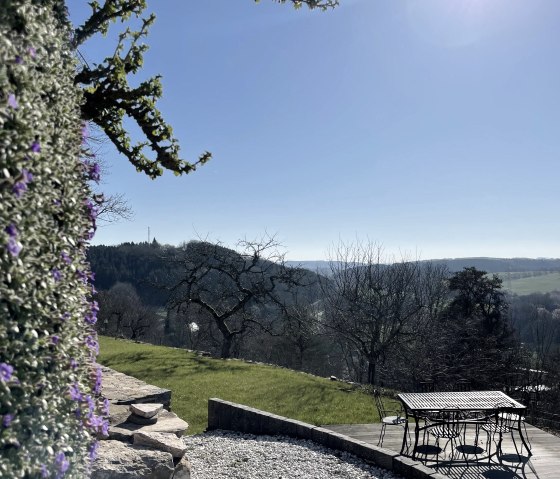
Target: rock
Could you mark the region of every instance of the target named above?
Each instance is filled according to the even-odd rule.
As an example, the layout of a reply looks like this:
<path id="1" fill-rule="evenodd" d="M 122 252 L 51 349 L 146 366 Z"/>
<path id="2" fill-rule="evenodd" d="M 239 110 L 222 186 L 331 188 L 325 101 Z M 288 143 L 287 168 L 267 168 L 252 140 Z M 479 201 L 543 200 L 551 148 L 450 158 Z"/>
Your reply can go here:
<path id="1" fill-rule="evenodd" d="M 162 403 L 164 408 L 168 409 L 170 407 L 171 395 L 171 391 L 148 384 L 138 379 L 113 370 L 104 366 L 100 366 L 103 378 L 101 395 L 106 398 L 111 402 L 117 404 L 150 403 Z"/>
<path id="2" fill-rule="evenodd" d="M 331 382 L 332 381 L 338 381 L 338 378 L 336 376 L 332 375 L 330 377 Z"/>
<path id="3" fill-rule="evenodd" d="M 148 447 L 171 453 L 174 458 L 182 458 L 185 453 L 187 448 L 183 441 L 174 434 L 170 433 L 144 432 L 136 432 L 133 436 L 133 444 Z"/>
<path id="4" fill-rule="evenodd" d="M 131 442 L 133 438 L 133 434 L 137 432 L 163 432 L 172 433 L 178 436 L 182 436 L 188 428 L 188 423 L 179 418 L 177 415 L 169 411 L 162 410 L 156 424 L 144 426 L 132 423 L 128 420 L 131 415 L 127 415 L 121 422 L 114 422 L 111 417 L 109 431 L 109 438 L 118 440 Z"/>
<path id="5" fill-rule="evenodd" d="M 143 447 L 126 444 L 120 441 L 106 440 L 99 443 L 97 459 L 93 462 L 92 467 L 91 479 L 171 479 L 174 475 L 174 468 L 172 455 L 166 452 L 147 449 Z"/>
<path id="6" fill-rule="evenodd" d="M 159 403 L 149 404 L 148 402 L 143 404 L 130 404 L 130 411 L 135 415 L 147 418 L 151 418 L 157 415 L 163 408 L 163 404 Z"/>
<path id="7" fill-rule="evenodd" d="M 132 414 L 128 417 L 128 421 L 138 425 L 149 425 L 156 424 L 158 420 L 157 416 L 149 418 L 144 417 L 133 414 Z"/>
<path id="8" fill-rule="evenodd" d="M 172 479 L 191 479 L 191 465 L 186 456 L 183 457 L 176 466 L 174 474 Z"/>

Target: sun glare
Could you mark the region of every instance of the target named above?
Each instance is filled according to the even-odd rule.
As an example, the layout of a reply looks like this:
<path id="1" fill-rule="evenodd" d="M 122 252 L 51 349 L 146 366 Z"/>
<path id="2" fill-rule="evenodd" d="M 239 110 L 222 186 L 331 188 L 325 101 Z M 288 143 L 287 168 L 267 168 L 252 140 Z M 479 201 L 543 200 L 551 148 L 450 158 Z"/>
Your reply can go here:
<path id="1" fill-rule="evenodd" d="M 431 43 L 449 47 L 463 46 L 474 43 L 484 35 L 492 25 L 492 19 L 498 3 L 503 3 L 498 0 L 407 0 L 407 14 L 411 28 L 420 36 Z"/>

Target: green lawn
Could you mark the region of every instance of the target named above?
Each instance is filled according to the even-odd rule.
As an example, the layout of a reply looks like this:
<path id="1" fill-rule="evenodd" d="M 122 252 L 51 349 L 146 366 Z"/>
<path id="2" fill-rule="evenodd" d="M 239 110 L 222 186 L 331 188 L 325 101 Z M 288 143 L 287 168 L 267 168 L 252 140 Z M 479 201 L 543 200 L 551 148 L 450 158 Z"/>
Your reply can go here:
<path id="1" fill-rule="evenodd" d="M 499 273 L 499 275 L 503 280 L 503 288 L 509 290 L 518 295 L 525 295 L 535 293 L 546 293 L 554 291 L 560 291 L 560 272 L 554 272 L 552 273 L 529 277 L 516 279 L 509 281 L 507 279 L 507 273 Z"/>
<path id="2" fill-rule="evenodd" d="M 199 433 L 207 427 L 207 401 L 211 396 L 249 406 L 316 425 L 335 424 L 369 423 L 379 421 L 372 397 L 345 383 L 326 379 L 278 367 L 246 363 L 239 360 L 223 360 L 197 356 L 184 350 L 137 343 L 100 336 L 100 349 L 99 362 L 118 371 L 138 378 L 146 382 L 172 391 L 172 410 L 189 423 L 189 434 Z"/>

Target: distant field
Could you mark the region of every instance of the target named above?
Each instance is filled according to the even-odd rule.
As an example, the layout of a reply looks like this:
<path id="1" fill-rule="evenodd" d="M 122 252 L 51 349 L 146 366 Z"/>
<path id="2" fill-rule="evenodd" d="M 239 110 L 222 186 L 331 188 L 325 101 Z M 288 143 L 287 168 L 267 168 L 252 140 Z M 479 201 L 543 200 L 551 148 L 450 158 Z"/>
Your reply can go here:
<path id="1" fill-rule="evenodd" d="M 509 290 L 518 295 L 524 295 L 534 293 L 545 293 L 555 291 L 560 291 L 560 272 L 554 272 L 541 275 L 534 276 L 510 280 L 508 280 L 508 273 L 497 273 L 503 280 L 503 288 Z"/>
<path id="2" fill-rule="evenodd" d="M 189 435 L 201 432 L 207 427 L 207 401 L 210 396 L 232 401 L 317 425 L 379 422 L 372 397 L 346 383 L 326 379 L 278 367 L 247 363 L 239 360 L 222 360 L 197 356 L 184 350 L 137 343 L 100 336 L 100 363 L 121 372 L 138 378 L 146 382 L 172 391 L 172 410 L 189 423 Z"/>

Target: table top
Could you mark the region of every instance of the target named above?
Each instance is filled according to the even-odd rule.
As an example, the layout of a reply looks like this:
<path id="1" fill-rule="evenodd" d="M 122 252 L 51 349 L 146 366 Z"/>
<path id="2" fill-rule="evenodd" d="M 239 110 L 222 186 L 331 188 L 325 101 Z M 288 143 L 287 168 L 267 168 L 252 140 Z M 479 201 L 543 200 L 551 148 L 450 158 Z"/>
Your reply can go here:
<path id="1" fill-rule="evenodd" d="M 495 410 L 498 405 L 503 406 L 510 404 L 512 409 L 527 409 L 524 405 L 514 400 L 500 391 L 470 391 L 466 392 L 441 392 L 419 393 L 402 393 L 398 395 L 399 398 L 408 409 L 412 411 L 428 411 L 448 409 L 469 410 Z"/>

